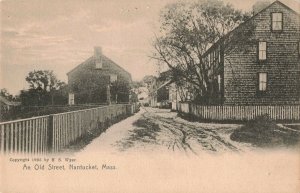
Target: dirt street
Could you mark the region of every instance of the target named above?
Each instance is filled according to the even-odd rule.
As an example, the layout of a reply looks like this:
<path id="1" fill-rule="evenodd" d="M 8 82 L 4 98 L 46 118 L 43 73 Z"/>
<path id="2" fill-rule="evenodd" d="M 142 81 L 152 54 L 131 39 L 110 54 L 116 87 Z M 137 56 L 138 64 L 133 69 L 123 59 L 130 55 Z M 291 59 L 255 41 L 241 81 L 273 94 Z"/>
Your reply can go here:
<path id="1" fill-rule="evenodd" d="M 178 117 L 176 113 L 169 110 L 146 107 L 147 108 L 141 108 L 140 112 L 108 128 L 106 132 L 102 134 L 83 149 L 82 152 L 97 151 L 120 152 L 151 151 L 168 151 L 180 154 L 191 155 L 198 155 L 202 152 L 210 153 L 221 152 L 237 152 L 246 151 L 252 149 L 251 145 L 235 142 L 230 139 L 230 135 L 234 129 L 240 127 L 240 125 L 234 124 L 220 124 L 208 123 L 190 122 Z"/>

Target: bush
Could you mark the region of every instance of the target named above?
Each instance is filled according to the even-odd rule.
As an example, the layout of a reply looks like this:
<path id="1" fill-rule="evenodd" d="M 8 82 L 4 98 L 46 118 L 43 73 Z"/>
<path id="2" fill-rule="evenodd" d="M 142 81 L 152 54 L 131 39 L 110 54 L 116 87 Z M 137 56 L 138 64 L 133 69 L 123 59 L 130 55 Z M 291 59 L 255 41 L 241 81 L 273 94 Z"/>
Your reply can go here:
<path id="1" fill-rule="evenodd" d="M 248 121 L 245 125 L 245 128 L 253 131 L 254 132 L 263 133 L 268 132 L 274 130 L 277 126 L 275 121 L 270 119 L 269 115 L 265 114 L 265 115 L 258 116 L 253 120 Z"/>
<path id="2" fill-rule="evenodd" d="M 287 145 L 291 145 L 296 143 L 299 141 L 297 140 L 298 135 L 293 133 L 292 134 L 286 131 L 282 131 L 282 129 L 277 125 L 275 121 L 271 120 L 269 116 L 267 115 L 257 116 L 254 120 L 249 121 L 244 125 L 240 128 L 236 130 L 231 134 L 230 138 L 235 141 L 250 143 L 254 145 L 264 147 L 268 146 Z"/>

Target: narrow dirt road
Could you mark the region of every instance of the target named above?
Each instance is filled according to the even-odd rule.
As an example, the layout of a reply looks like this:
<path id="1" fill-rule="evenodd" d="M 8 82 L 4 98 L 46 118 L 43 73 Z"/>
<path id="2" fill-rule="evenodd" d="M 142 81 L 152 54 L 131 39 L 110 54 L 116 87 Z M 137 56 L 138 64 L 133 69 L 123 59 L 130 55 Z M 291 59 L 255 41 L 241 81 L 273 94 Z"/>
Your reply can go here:
<path id="1" fill-rule="evenodd" d="M 152 108 L 142 108 L 140 112 L 132 117 L 130 117 L 110 127 L 107 131 L 97 138 L 83 150 L 83 152 L 94 151 L 99 151 L 103 150 L 113 152 L 147 151 L 169 151 L 181 154 L 192 155 L 197 155 L 203 152 L 237 152 L 248 150 L 252 148 L 249 144 L 243 144 L 232 141 L 229 137 L 233 130 L 241 126 L 240 125 L 232 124 L 219 124 L 207 123 L 189 122 L 177 116 L 177 113 L 167 110 Z"/>
<path id="2" fill-rule="evenodd" d="M 177 114 L 166 110 L 150 108 L 145 108 L 145 112 L 143 113 L 138 121 L 133 124 L 137 127 L 132 131 L 132 135 L 126 140 L 131 143 L 155 144 L 169 149 L 167 150 L 184 152 L 188 154 L 197 154 L 203 151 L 215 152 L 230 151 L 239 152 L 251 148 L 250 145 L 244 144 L 240 144 L 231 140 L 229 136 L 234 129 L 241 125 L 229 124 L 220 124 L 206 123 L 190 122 L 180 118 Z M 129 147 L 125 145 L 124 148 Z"/>

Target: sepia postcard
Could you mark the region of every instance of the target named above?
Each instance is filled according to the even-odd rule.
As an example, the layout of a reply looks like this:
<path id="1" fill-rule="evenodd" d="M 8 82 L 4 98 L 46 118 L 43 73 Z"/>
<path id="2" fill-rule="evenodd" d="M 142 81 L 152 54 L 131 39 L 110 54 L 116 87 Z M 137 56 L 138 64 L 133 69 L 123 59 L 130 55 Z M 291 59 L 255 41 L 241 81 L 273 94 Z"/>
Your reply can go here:
<path id="1" fill-rule="evenodd" d="M 0 54 L 0 193 L 167 193 L 300 193 L 300 0 L 292 0 L 91 0 L 0 0 Z"/>

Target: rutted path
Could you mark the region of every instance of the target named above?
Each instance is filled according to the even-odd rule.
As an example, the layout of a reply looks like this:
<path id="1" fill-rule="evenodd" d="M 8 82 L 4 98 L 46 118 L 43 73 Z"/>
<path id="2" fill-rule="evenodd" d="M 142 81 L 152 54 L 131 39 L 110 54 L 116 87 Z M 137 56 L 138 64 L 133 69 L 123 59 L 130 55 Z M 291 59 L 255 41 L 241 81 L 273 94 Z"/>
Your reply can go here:
<path id="1" fill-rule="evenodd" d="M 234 129 L 240 127 L 240 125 L 232 124 L 217 124 L 209 123 L 189 122 L 177 116 L 177 113 L 166 110 L 146 107 L 148 108 L 141 108 L 141 111 L 133 116 L 113 125 L 108 129 L 79 152 L 76 154 L 82 154 L 90 152 L 101 153 L 112 153 L 149 152 L 171 152 L 188 155 L 198 155 L 204 152 L 212 153 L 229 152 L 238 152 L 252 149 L 251 145 L 240 143 L 230 140 L 230 135 Z"/>
<path id="2" fill-rule="evenodd" d="M 131 148 L 139 148 L 137 147 L 150 148 L 156 150 L 160 148 L 164 148 L 171 151 L 182 152 L 186 154 L 198 154 L 203 151 L 210 152 L 226 152 L 230 151 L 235 152 L 243 151 L 245 149 L 249 148 L 249 145 L 236 143 L 230 140 L 229 136 L 233 129 L 239 127 L 239 125 L 227 124 L 205 124 L 193 122 L 189 122 L 180 118 L 174 113 L 167 110 L 149 108 L 145 108 L 139 119 L 134 124 L 135 128 L 129 131 L 129 137 L 123 139 L 118 141 L 118 145 L 123 152 Z"/>

